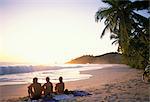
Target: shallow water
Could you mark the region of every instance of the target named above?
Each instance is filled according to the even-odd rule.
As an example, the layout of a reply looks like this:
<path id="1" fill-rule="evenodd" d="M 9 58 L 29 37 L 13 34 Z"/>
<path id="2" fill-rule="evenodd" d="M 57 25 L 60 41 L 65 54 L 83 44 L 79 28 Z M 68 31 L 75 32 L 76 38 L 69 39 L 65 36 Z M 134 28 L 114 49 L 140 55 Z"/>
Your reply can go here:
<path id="1" fill-rule="evenodd" d="M 45 79 L 47 76 L 50 77 L 51 82 L 56 83 L 54 82 L 58 82 L 58 79 L 61 75 L 64 79 L 64 82 L 71 81 L 81 80 L 89 78 L 93 76 L 89 74 L 82 74 L 80 73 L 81 71 L 90 70 L 100 69 L 110 65 L 86 64 L 82 64 L 78 65 L 78 64 L 76 65 L 66 65 L 48 66 L 0 66 L 0 85 L 5 85 L 20 84 L 24 84 L 31 83 L 33 78 L 36 77 L 40 80 L 37 80 L 41 83 L 45 83 Z"/>

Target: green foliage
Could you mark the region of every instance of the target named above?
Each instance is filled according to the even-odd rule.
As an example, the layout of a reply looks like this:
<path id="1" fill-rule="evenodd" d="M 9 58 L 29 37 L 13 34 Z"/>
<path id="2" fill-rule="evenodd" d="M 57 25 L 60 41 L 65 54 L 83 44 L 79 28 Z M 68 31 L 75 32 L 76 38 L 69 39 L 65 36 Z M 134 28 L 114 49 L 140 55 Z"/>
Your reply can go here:
<path id="1" fill-rule="evenodd" d="M 146 65 L 149 64 L 149 46 L 150 42 L 149 31 L 149 19 L 141 15 L 136 13 L 135 10 L 148 10 L 149 5 L 149 1 L 136 1 L 132 2 L 128 0 L 103 0 L 103 2 L 108 4 L 110 6 L 107 8 L 102 8 L 97 11 L 95 16 L 96 22 L 100 21 L 103 19 L 105 20 L 104 23 L 106 25 L 101 35 L 101 39 L 105 34 L 105 31 L 108 30 L 111 32 L 111 36 L 110 37 L 111 39 L 115 39 L 114 44 L 119 43 L 118 50 L 121 54 L 122 52 L 123 62 L 133 67 L 138 68 L 145 68 Z"/>

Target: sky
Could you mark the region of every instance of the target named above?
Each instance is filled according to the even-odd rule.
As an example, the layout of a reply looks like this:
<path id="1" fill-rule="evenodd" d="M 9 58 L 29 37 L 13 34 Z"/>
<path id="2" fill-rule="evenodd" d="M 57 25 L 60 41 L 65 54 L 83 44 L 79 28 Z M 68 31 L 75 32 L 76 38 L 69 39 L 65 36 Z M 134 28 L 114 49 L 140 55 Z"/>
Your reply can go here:
<path id="1" fill-rule="evenodd" d="M 18 62 L 23 63 L 44 64 L 63 63 L 83 55 L 99 55 L 110 52 L 117 52 L 117 45 L 111 45 L 112 42 L 109 37 L 109 34 L 106 34 L 101 40 L 100 37 L 102 31 L 105 26 L 104 26 L 103 22 L 96 23 L 94 17 L 97 10 L 102 7 L 107 6 L 100 1 L 102 0 L 0 0 L 0 62 Z"/>

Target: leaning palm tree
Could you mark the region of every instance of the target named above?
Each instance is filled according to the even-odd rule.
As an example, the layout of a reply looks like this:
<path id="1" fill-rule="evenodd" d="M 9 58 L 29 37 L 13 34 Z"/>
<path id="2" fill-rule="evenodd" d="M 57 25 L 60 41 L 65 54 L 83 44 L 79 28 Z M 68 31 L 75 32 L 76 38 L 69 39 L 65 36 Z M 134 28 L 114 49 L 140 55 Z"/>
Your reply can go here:
<path id="1" fill-rule="evenodd" d="M 102 2 L 109 4 L 109 8 L 102 8 L 98 10 L 100 11 L 97 11 L 96 16 L 96 21 L 98 22 L 100 20 L 105 19 L 104 23 L 105 23 L 106 26 L 105 27 L 101 35 L 101 39 L 104 35 L 106 30 L 111 30 L 109 31 L 113 34 L 117 34 L 119 37 L 120 42 L 119 44 L 123 53 L 127 50 L 128 50 L 129 40 L 129 36 L 128 31 L 132 30 L 131 29 L 130 16 L 131 11 L 128 6 L 131 2 L 127 0 L 126 1 L 112 0 L 105 0 Z"/>
<path id="2" fill-rule="evenodd" d="M 138 40 L 142 34 L 145 38 L 147 38 L 148 32 L 148 24 L 149 20 L 146 18 L 136 13 L 135 10 L 137 10 L 148 9 L 149 5 L 148 6 L 149 2 L 147 1 L 136 1 L 132 2 L 128 0 L 103 0 L 103 2 L 108 4 L 109 6 L 106 8 L 101 8 L 97 11 L 95 16 L 96 20 L 96 22 L 100 21 L 104 19 L 105 28 L 104 29 L 101 35 L 101 39 L 104 35 L 106 30 L 110 30 L 111 34 L 111 38 L 115 38 L 118 42 L 119 43 L 119 47 L 121 50 L 121 51 L 127 60 L 128 62 L 126 63 L 130 62 L 128 58 L 131 57 L 131 60 L 134 60 L 133 56 L 130 54 L 136 51 L 134 47 L 136 44 L 137 43 L 133 43 L 133 45 L 131 45 L 137 35 L 138 35 Z M 146 40 L 149 41 L 149 40 L 150 39 Z M 138 54 L 139 56 L 139 53 Z"/>

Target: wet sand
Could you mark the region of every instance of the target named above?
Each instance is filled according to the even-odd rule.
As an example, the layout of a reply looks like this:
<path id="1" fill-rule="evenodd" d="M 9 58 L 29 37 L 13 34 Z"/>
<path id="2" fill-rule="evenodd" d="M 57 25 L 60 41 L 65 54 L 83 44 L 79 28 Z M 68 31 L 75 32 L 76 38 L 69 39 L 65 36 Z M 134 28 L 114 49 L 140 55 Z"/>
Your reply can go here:
<path id="1" fill-rule="evenodd" d="M 83 71 L 80 73 L 84 73 L 93 75 L 91 78 L 84 80 L 68 82 L 65 83 L 66 88 L 70 90 L 84 90 L 92 94 L 93 95 L 81 97 L 76 97 L 77 102 L 149 102 L 150 100 L 150 84 L 149 84 L 142 82 L 141 78 L 143 71 L 141 70 L 130 68 L 128 66 L 124 65 L 114 64 L 114 65 L 102 69 L 94 70 Z M 14 85 L 4 86 L 0 86 L 0 101 L 4 102 L 6 101 L 13 102 L 20 101 L 19 97 L 23 97 L 27 96 L 27 86 L 29 85 L 25 84 L 27 85 Z"/>

